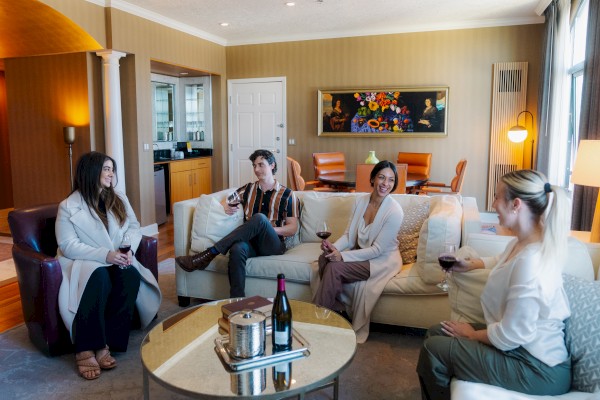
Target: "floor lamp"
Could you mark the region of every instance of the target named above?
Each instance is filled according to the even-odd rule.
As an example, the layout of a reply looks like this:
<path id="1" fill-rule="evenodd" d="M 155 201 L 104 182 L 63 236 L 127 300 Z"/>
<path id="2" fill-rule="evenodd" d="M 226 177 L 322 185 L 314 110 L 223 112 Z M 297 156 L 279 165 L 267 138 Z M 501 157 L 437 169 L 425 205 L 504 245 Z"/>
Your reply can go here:
<path id="1" fill-rule="evenodd" d="M 571 179 L 572 183 L 585 186 L 600 187 L 600 155 L 600 140 L 581 140 L 578 147 L 575 162 Z M 591 231 L 590 242 L 596 243 L 600 243 L 600 196 L 599 194 L 596 204 Z"/>
<path id="2" fill-rule="evenodd" d="M 64 142 L 68 145 L 69 151 L 68 153 L 69 157 L 70 177 L 70 181 L 71 191 L 73 191 L 74 185 L 73 181 L 72 152 L 72 145 L 75 140 L 75 127 L 63 127 Z"/>
<path id="3" fill-rule="evenodd" d="M 530 115 L 532 120 L 532 132 L 533 130 L 533 121 L 534 121 L 532 113 L 526 110 L 519 113 L 517 117 L 517 124 L 509 129 L 508 133 L 508 137 L 511 142 L 518 143 L 524 142 L 528 136 L 528 132 L 526 127 L 519 125 L 519 118 L 521 114 L 526 113 Z M 532 136 L 531 147 L 531 151 L 530 168 L 533 169 L 534 161 L 534 140 Z"/>

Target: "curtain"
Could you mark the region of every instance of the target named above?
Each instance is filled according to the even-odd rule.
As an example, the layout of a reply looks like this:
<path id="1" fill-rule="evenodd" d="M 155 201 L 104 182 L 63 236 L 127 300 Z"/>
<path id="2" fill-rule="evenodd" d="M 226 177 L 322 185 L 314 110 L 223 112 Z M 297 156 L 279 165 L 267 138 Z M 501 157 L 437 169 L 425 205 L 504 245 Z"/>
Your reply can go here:
<path id="1" fill-rule="evenodd" d="M 552 0 L 544 12 L 545 20 L 545 31 L 542 49 L 542 63 L 540 81 L 540 88 L 538 94 L 538 124 L 539 128 L 535 168 L 545 174 L 551 182 L 558 183 L 560 171 L 565 169 L 565 159 L 559 155 L 564 153 L 564 149 L 560 149 L 560 143 L 566 141 L 565 136 L 568 131 L 568 114 L 563 111 L 569 109 L 569 81 L 566 69 L 570 33 L 569 28 L 570 0 Z"/>
<path id="2" fill-rule="evenodd" d="M 584 67 L 583 86 L 581 109 L 579 139 L 600 140 L 600 96 L 600 53 L 596 50 L 600 43 L 600 25 L 598 24 L 600 11 L 599 1 L 590 0 L 586 41 L 586 50 Z M 590 231 L 591 227 L 598 193 L 598 188 L 587 187 L 575 185 L 573 199 L 572 230 Z"/>

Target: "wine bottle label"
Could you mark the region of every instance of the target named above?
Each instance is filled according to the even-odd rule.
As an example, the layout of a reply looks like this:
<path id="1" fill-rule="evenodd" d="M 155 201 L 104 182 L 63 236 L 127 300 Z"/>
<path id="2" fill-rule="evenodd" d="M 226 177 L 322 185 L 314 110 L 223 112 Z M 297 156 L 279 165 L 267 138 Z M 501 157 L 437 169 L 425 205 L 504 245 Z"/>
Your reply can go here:
<path id="1" fill-rule="evenodd" d="M 285 330 L 281 331 L 274 331 L 275 344 L 278 345 L 287 345 L 288 343 L 289 335 L 287 327 Z"/>

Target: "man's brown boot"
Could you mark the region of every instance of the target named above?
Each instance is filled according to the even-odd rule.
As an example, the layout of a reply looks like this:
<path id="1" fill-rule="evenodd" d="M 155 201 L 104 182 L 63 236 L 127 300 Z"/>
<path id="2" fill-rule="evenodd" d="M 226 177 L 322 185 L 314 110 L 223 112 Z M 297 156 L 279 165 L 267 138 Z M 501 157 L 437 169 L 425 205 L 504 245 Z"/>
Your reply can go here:
<path id="1" fill-rule="evenodd" d="M 202 252 L 191 256 L 184 256 L 176 257 L 176 261 L 182 269 L 188 272 L 191 272 L 195 270 L 201 270 L 205 269 L 216 256 L 217 254 L 212 254 L 208 248 Z"/>

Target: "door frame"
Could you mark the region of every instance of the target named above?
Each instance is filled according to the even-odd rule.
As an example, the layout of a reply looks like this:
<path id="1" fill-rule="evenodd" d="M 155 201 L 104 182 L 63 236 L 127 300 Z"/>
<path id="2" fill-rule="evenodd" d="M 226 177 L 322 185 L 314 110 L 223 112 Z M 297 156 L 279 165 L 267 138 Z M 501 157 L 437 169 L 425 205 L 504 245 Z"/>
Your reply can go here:
<path id="1" fill-rule="evenodd" d="M 232 140 L 233 134 L 232 130 L 233 120 L 231 101 L 232 86 L 236 84 L 264 83 L 269 82 L 280 82 L 282 86 L 282 120 L 283 128 L 281 134 L 281 162 L 278 166 L 278 169 L 281 173 L 281 177 L 278 181 L 285 186 L 287 186 L 287 109 L 286 86 L 286 76 L 280 76 L 278 77 L 252 78 L 240 79 L 227 79 L 227 107 L 228 121 L 227 152 L 228 166 L 227 189 L 231 186 L 233 162 L 231 155 L 233 150 L 233 145 Z"/>

